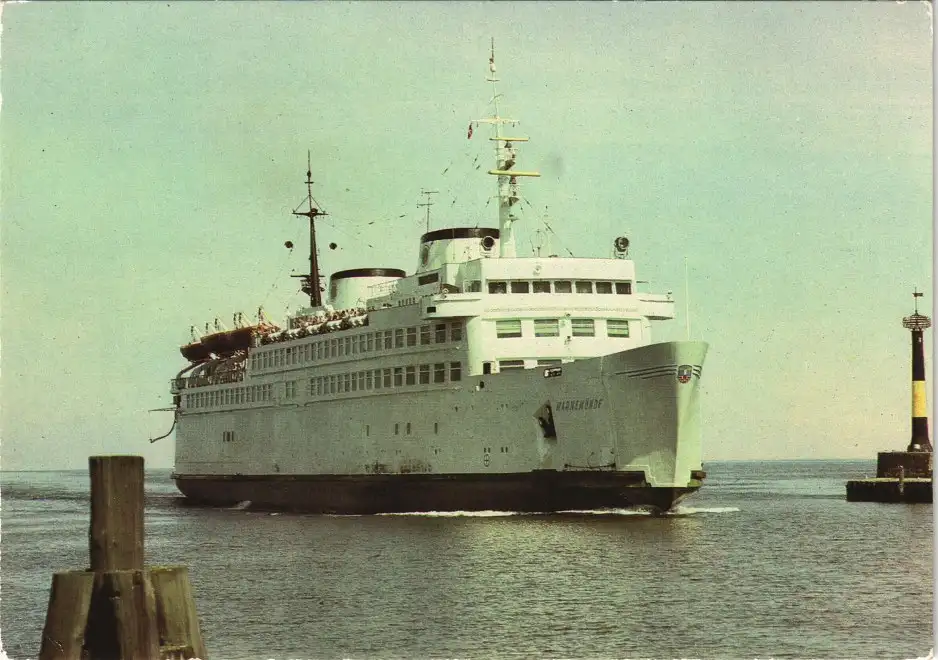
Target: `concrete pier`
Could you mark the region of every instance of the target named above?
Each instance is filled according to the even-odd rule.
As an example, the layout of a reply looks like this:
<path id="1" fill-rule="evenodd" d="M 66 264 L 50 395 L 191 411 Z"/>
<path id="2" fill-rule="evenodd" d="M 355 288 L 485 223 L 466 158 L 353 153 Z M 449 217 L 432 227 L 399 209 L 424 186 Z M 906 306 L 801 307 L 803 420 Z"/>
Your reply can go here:
<path id="1" fill-rule="evenodd" d="M 931 503 L 933 499 L 932 490 L 933 452 L 880 452 L 877 458 L 877 478 L 847 481 L 847 500 L 857 502 L 912 503 Z"/>

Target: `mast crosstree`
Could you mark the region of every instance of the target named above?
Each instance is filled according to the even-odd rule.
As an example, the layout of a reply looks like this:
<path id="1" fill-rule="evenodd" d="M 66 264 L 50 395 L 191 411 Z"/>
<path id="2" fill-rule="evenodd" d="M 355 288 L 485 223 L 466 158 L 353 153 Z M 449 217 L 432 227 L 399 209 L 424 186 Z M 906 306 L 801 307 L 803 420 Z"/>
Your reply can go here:
<path id="1" fill-rule="evenodd" d="M 311 307 L 322 307 L 322 296 L 321 277 L 318 264 L 318 253 L 315 232 L 315 219 L 320 216 L 329 215 L 313 205 L 311 170 L 311 156 L 308 150 L 308 166 L 306 182 L 308 194 L 307 200 L 308 204 L 308 211 L 292 211 L 293 215 L 307 217 L 309 222 L 309 233 L 310 239 L 309 246 L 310 252 L 309 256 L 310 268 L 309 274 L 291 275 L 291 277 L 303 278 L 301 286 L 301 290 L 309 296 Z"/>

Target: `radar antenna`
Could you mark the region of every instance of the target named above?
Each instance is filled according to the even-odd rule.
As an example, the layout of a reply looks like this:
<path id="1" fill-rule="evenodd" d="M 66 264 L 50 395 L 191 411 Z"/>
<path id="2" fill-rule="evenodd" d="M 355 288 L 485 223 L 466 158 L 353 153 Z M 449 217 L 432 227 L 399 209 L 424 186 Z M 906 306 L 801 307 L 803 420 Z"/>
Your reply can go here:
<path id="1" fill-rule="evenodd" d="M 311 307 L 322 307 L 321 276 L 319 272 L 318 259 L 315 231 L 315 217 L 329 215 L 313 205 L 314 201 L 312 194 L 311 163 L 311 156 L 308 150 L 308 166 L 306 183 L 308 192 L 307 201 L 309 207 L 307 211 L 292 211 L 293 215 L 307 217 L 309 221 L 310 247 L 310 273 L 290 276 L 302 278 L 301 290 L 309 296 Z"/>
<path id="2" fill-rule="evenodd" d="M 438 194 L 438 191 L 432 190 L 434 191 L 426 190 L 422 189 L 420 195 L 426 195 L 426 202 L 417 204 L 418 207 L 426 207 L 426 231 L 429 232 L 430 230 L 430 206 L 434 205 L 431 200 L 430 195 L 434 194 Z"/>

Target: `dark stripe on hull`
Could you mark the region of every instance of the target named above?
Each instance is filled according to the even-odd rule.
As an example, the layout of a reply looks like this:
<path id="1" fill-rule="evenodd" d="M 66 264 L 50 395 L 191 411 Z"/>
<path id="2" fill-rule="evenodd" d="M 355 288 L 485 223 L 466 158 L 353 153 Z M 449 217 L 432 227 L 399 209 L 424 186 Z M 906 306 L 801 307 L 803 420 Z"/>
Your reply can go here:
<path id="1" fill-rule="evenodd" d="M 430 475 L 426 474 L 347 476 L 330 475 L 314 476 L 261 475 L 253 476 L 174 475 L 177 487 L 192 503 L 225 506 L 247 501 L 255 508 L 334 514 L 366 514 L 400 512 L 500 510 L 504 511 L 541 512 L 646 506 L 665 511 L 701 486 L 698 480 L 683 488 L 655 488 L 646 483 L 643 472 L 573 472 L 537 471 L 529 473 L 494 475 Z"/>

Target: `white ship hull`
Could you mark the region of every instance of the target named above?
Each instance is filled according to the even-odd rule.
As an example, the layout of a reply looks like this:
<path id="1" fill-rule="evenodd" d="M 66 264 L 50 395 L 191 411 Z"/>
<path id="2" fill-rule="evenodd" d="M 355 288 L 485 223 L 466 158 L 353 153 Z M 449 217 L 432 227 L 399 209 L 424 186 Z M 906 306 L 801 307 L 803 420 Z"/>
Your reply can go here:
<path id="1" fill-rule="evenodd" d="M 699 379 L 708 345 L 701 342 L 670 342 L 643 346 L 604 356 L 577 360 L 552 370 L 538 368 L 469 376 L 443 386 L 419 385 L 387 393 L 369 392 L 327 400 L 287 403 L 275 400 L 269 405 L 221 411 L 180 411 L 177 421 L 175 482 L 192 502 L 219 505 L 249 501 L 256 507 L 343 514 L 413 511 L 487 510 L 553 511 L 641 505 L 666 510 L 700 486 L 703 478 L 699 421 Z"/>

